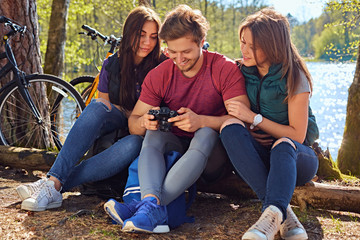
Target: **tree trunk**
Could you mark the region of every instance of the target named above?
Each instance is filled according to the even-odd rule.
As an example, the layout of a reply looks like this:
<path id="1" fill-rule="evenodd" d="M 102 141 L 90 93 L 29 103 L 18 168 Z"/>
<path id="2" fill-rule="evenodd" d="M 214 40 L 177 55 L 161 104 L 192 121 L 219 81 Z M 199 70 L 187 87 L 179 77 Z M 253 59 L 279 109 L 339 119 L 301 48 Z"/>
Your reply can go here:
<path id="1" fill-rule="evenodd" d="M 358 53 L 355 73 L 353 81 L 349 89 L 349 92 L 347 106 L 347 113 L 344 131 L 342 143 L 340 148 L 338 154 L 337 162 L 340 170 L 344 173 L 353 175 L 360 176 L 360 149 L 359 145 L 360 141 L 360 43 L 358 49 Z"/>
<path id="2" fill-rule="evenodd" d="M 149 0 L 139 0 L 139 5 L 141 6 L 145 6 L 150 7 L 151 5 L 151 1 Z"/>
<path id="3" fill-rule="evenodd" d="M 15 36 L 10 43 L 13 50 L 15 58 L 18 62 L 19 68 L 20 69 L 28 74 L 37 72 L 42 73 L 40 52 L 39 41 L 39 36 L 38 21 L 36 9 L 36 4 L 35 0 L 19 0 L 15 1 L 11 0 L 1 0 L 0 9 L 0 14 L 11 19 L 15 21 L 21 25 L 25 25 L 27 28 L 25 35 L 21 38 L 20 35 Z M 2 86 L 13 78 L 12 73 L 10 73 L 5 79 L 1 79 L 1 84 Z M 3 24 L 0 28 L 0 35 L 2 36 L 9 31 L 9 28 L 5 28 Z M 0 64 L 0 67 L 6 63 L 4 59 Z M 1 46 L 1 51 L 4 51 L 4 46 Z"/>
<path id="4" fill-rule="evenodd" d="M 66 25 L 70 0 L 53 0 L 52 4 L 52 8 L 49 26 L 47 48 L 45 56 L 44 73 L 50 74 L 62 77 L 63 73 L 64 65 L 64 51 L 66 40 Z"/>
<path id="5" fill-rule="evenodd" d="M 20 25 L 26 26 L 26 31 L 24 35 L 17 34 L 16 36 L 12 37 L 9 43 L 14 53 L 15 58 L 18 64 L 18 68 L 27 74 L 34 73 L 42 73 L 40 51 L 40 47 L 38 23 L 38 19 L 36 9 L 36 0 L 19 0 L 15 1 L 11 0 L 1 0 L 0 9 L 0 14 L 13 20 Z M 22 139 L 28 139 L 29 142 L 33 143 L 35 147 L 40 148 L 55 147 L 51 138 L 46 138 L 43 142 L 41 138 L 42 133 L 36 132 L 31 136 L 17 136 L 20 137 L 25 137 Z M 44 86 L 34 85 L 33 88 L 37 95 L 44 96 L 44 104 L 40 104 L 44 107 L 39 110 L 43 117 L 44 118 L 49 118 L 47 106 L 46 89 Z M 9 73 L 5 78 L 1 79 L 1 86 L 13 79 L 13 74 Z M 9 27 L 5 27 L 1 26 L 0 31 L 1 36 L 2 36 L 9 31 Z M 14 118 L 21 118 L 25 119 L 30 117 L 29 115 L 23 116 L 16 115 L 16 112 L 12 112 Z M 4 66 L 7 62 L 6 58 L 0 62 L 0 67 Z M 20 103 L 14 100 L 14 105 L 20 104 Z M 4 47 L 2 45 L 0 51 L 4 51 Z M 41 142 L 40 146 L 35 144 Z M 32 126 L 23 126 L 31 128 Z M 50 128 L 47 132 L 51 132 Z"/>

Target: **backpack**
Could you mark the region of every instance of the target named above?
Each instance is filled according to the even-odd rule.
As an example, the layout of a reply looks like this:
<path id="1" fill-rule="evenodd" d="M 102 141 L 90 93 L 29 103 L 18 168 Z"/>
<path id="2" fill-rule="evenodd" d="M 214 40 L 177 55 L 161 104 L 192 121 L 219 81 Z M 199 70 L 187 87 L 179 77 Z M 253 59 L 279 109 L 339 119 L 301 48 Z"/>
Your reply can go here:
<path id="1" fill-rule="evenodd" d="M 128 171 L 126 167 L 125 169 L 113 176 L 106 179 L 94 182 L 90 182 L 82 184 L 80 192 L 85 195 L 96 195 L 104 199 L 114 198 L 115 199 L 121 201 L 123 192 L 127 181 L 128 175 Z M 108 148 L 121 138 L 129 134 L 127 130 L 118 129 L 120 130 L 114 131 L 102 136 L 96 140 L 89 150 L 85 157 L 87 159 L 103 151 Z"/>
<path id="2" fill-rule="evenodd" d="M 194 200 L 196 195 L 196 186 L 194 183 L 188 190 L 188 199 L 186 199 L 186 192 L 182 193 L 181 195 L 166 206 L 168 214 L 168 224 L 171 229 L 173 229 L 179 226 L 184 223 L 194 223 L 194 217 L 189 217 L 186 213 L 189 208 Z M 128 177 L 123 196 L 123 201 L 126 203 L 130 203 L 134 199 L 140 202 L 141 196 L 139 183 L 138 176 L 138 157 L 130 164 L 129 170 Z M 166 167 L 167 172 L 172 166 L 181 156 L 181 154 L 175 151 L 170 152 L 165 154 Z"/>

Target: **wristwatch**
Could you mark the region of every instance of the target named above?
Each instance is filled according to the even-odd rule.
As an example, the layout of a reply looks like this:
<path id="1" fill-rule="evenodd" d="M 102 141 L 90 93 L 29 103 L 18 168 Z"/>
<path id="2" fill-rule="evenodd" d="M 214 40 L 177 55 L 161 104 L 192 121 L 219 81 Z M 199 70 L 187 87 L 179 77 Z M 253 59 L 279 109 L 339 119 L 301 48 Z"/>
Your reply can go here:
<path id="1" fill-rule="evenodd" d="M 255 127 L 263 121 L 263 118 L 261 114 L 257 114 L 254 118 L 253 122 L 250 126 L 250 129 L 254 129 L 254 127 Z"/>

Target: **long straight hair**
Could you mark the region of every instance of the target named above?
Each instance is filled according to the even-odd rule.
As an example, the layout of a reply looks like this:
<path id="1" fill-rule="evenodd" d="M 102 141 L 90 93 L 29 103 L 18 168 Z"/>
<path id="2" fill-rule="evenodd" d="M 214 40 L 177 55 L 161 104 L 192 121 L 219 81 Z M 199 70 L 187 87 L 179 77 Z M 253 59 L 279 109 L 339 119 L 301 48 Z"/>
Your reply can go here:
<path id="1" fill-rule="evenodd" d="M 312 83 L 311 76 L 306 66 L 305 62 L 301 57 L 291 40 L 289 23 L 286 17 L 277 12 L 271 8 L 265 8 L 252 15 L 248 16 L 239 28 L 239 36 L 241 40 L 245 29 L 249 29 L 252 33 L 253 49 L 256 63 L 258 63 L 257 58 L 255 53 L 257 48 L 262 50 L 271 64 L 282 64 L 282 78 L 287 77 L 287 87 L 288 95 L 286 99 L 287 100 L 293 96 L 300 80 L 300 71 L 303 71 L 309 83 L 311 91 L 312 93 Z"/>
<path id="2" fill-rule="evenodd" d="M 145 22 L 150 21 L 156 23 L 158 32 L 161 26 L 161 22 L 159 16 L 151 9 L 147 7 L 141 6 L 133 9 L 126 18 L 123 30 L 123 36 L 119 48 L 118 54 L 121 72 L 120 73 L 120 88 L 119 103 L 121 107 L 127 110 L 132 110 L 136 102 L 136 84 L 134 74 L 134 70 L 136 66 L 134 62 L 135 61 L 134 56 L 139 48 L 142 29 Z M 151 53 L 145 57 L 139 66 L 139 67 L 143 68 L 139 71 L 143 73 L 143 77 L 152 69 L 159 64 L 160 52 L 160 40 L 158 39 L 155 47 Z M 138 84 L 142 84 L 143 78 L 142 80 Z"/>

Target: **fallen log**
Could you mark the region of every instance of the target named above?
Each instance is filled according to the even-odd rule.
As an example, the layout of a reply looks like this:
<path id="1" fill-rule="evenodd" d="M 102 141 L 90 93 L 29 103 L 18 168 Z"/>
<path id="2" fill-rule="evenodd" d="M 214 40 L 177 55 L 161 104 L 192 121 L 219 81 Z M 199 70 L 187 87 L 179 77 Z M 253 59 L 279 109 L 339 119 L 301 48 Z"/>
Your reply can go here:
<path id="1" fill-rule="evenodd" d="M 292 200 L 292 204 L 300 206 L 303 210 L 310 206 L 323 209 L 355 212 L 360 213 L 360 188 L 356 187 L 345 187 L 314 182 L 311 184 L 296 188 Z M 0 165 L 25 169 L 28 171 L 35 170 L 48 171 L 55 160 L 57 153 L 44 150 L 4 146 L 0 146 Z M 213 184 L 205 184 L 200 181 L 197 182 L 198 191 L 230 195 L 235 195 L 244 199 L 256 198 L 255 194 L 247 184 L 240 178 L 234 174 L 220 181 Z"/>
<path id="2" fill-rule="evenodd" d="M 347 187 L 314 182 L 310 182 L 304 186 L 296 187 L 292 199 L 291 204 L 299 206 L 302 211 L 309 207 L 331 210 L 346 211 L 360 213 L 360 187 Z M 197 182 L 198 191 L 236 196 L 245 199 L 250 199 L 257 198 L 255 194 L 249 186 L 239 177 L 234 174 L 214 184 L 205 184 L 200 181 Z"/>
<path id="3" fill-rule="evenodd" d="M 51 166 L 55 160 L 57 153 L 52 152 L 44 150 L 41 150 L 33 148 L 25 148 L 5 146 L 0 146 L 0 164 L 4 166 L 9 166 L 14 168 L 18 168 L 25 169 L 28 171 L 37 170 L 45 171 L 49 170 Z"/>

